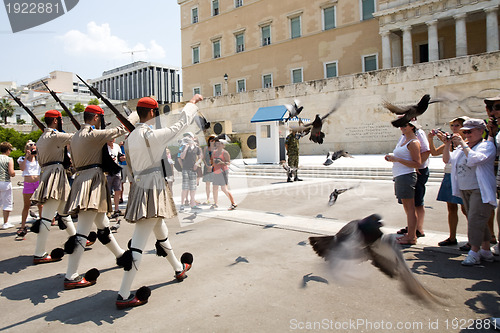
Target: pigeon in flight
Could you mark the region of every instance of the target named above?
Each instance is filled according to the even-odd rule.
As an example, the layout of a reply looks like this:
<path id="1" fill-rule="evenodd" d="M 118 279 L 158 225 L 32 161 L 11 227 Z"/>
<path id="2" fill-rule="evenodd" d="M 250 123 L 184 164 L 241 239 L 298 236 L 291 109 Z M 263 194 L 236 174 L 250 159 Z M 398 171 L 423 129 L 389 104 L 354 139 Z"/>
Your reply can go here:
<path id="1" fill-rule="evenodd" d="M 339 98 L 329 112 L 322 116 L 317 113 L 313 122 L 306 124 L 302 124 L 299 120 L 299 126 L 295 127 L 291 127 L 291 130 L 297 132 L 302 132 L 305 134 L 310 133 L 309 139 L 315 143 L 322 144 L 324 140 L 325 135 L 322 131 L 322 126 L 325 120 L 334 112 L 338 109 L 345 99 L 342 100 Z"/>
<path id="2" fill-rule="evenodd" d="M 334 189 L 334 191 L 332 191 L 329 197 L 329 200 L 328 205 L 331 206 L 335 204 L 339 195 L 351 189 L 356 188 L 354 187 L 350 187 L 348 188 L 338 189 Z"/>
<path id="3" fill-rule="evenodd" d="M 391 235 L 384 235 L 380 229 L 382 225 L 380 215 L 374 214 L 360 220 L 355 220 L 348 223 L 334 236 L 313 237 L 309 237 L 309 241 L 315 252 L 329 263 L 329 267 L 334 275 L 336 279 L 340 280 L 344 277 L 349 274 L 349 269 L 353 270 L 355 266 L 365 261 L 370 260 L 372 264 L 378 268 L 386 275 L 392 278 L 399 279 L 402 283 L 406 292 L 411 295 L 419 299 L 429 303 L 433 302 L 441 303 L 438 299 L 425 288 L 415 277 L 407 265 L 398 245 L 395 240 Z"/>
<path id="4" fill-rule="evenodd" d="M 290 178 L 292 177 L 294 172 L 296 169 L 297 168 L 291 168 L 284 159 L 280 163 L 287 173 L 288 178 Z"/>
<path id="5" fill-rule="evenodd" d="M 287 104 L 284 105 L 288 111 L 289 113 L 289 117 L 284 121 L 286 122 L 295 117 L 298 117 L 301 111 L 303 110 L 303 106 L 298 106 L 300 105 L 300 101 L 296 99 L 294 99 L 294 103 L 293 105 Z"/>
<path id="6" fill-rule="evenodd" d="M 405 125 L 410 122 L 414 118 L 416 118 L 424 113 L 427 109 L 429 104 L 444 101 L 441 99 L 437 99 L 431 100 L 430 94 L 425 94 L 421 99 L 416 105 L 412 105 L 399 107 L 394 105 L 387 101 L 383 101 L 383 106 L 393 113 L 403 116 L 391 122 L 394 127 L 398 128 Z"/>
<path id="7" fill-rule="evenodd" d="M 332 164 L 333 164 L 333 162 L 341 157 L 348 157 L 353 158 L 353 156 L 343 150 L 339 150 L 332 153 L 328 152 L 326 157 L 326 161 L 323 164 L 323 165 L 328 166 Z"/>

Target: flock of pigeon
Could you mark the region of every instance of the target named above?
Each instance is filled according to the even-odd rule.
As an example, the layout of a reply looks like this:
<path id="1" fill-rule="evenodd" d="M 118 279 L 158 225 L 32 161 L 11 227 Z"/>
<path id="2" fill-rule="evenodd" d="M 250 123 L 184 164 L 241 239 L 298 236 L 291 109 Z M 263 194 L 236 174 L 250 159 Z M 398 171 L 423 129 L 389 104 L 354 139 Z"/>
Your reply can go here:
<path id="1" fill-rule="evenodd" d="M 384 235 L 380 229 L 382 225 L 380 215 L 374 214 L 360 220 L 355 220 L 348 223 L 334 236 L 309 237 L 309 241 L 316 253 L 326 260 L 333 275 L 341 280 L 341 275 L 349 274 L 349 269 L 365 261 L 369 261 L 383 273 L 391 278 L 397 278 L 402 282 L 405 291 L 416 298 L 425 302 L 443 304 L 436 295 L 427 290 L 415 277 L 407 265 L 398 244 L 392 235 Z M 304 108 L 297 99 L 294 103 L 285 105 L 289 113 L 286 123 L 294 118 L 298 118 L 298 126 L 290 126 L 290 130 L 296 132 L 302 137 L 309 135 L 309 141 L 320 144 L 324 143 L 325 133 L 321 131 L 325 120 L 339 108 L 344 100 L 339 98 L 329 111 L 321 117 L 318 113 L 312 122 L 305 124 L 299 116 Z M 422 114 L 427 110 L 429 104 L 446 101 L 442 99 L 431 100 L 430 96 L 426 93 L 416 105 L 397 106 L 386 101 L 381 104 L 387 109 L 400 117 L 390 123 L 395 127 L 401 127 Z M 341 157 L 353 158 L 349 153 L 343 150 L 327 153 L 326 160 L 323 165 L 328 166 Z M 328 206 L 333 206 L 336 202 L 339 195 L 357 186 L 335 190 L 329 196 Z M 206 131 L 211 125 L 201 113 L 194 119 L 201 131 Z M 290 174 L 295 170 L 282 160 L 282 167 Z"/>
<path id="2" fill-rule="evenodd" d="M 350 275 L 349 270 L 365 261 L 369 261 L 383 273 L 391 278 L 396 278 L 400 280 L 406 292 L 412 296 L 424 302 L 443 304 L 437 296 L 425 288 L 415 277 L 407 265 L 400 249 L 393 235 L 384 235 L 380 229 L 382 225 L 380 215 L 374 214 L 360 220 L 355 220 L 348 223 L 334 236 L 310 237 L 309 241 L 315 252 L 326 261 L 335 279 L 342 280 L 342 276 Z M 294 100 L 294 105 L 286 105 L 289 115 L 286 121 L 295 117 L 299 117 L 299 126 L 289 128 L 293 131 L 299 132 L 304 136 L 310 133 L 309 140 L 322 145 L 325 135 L 321 130 L 324 120 L 339 108 L 340 104 L 338 101 L 322 118 L 318 113 L 313 122 L 304 125 L 298 115 L 303 109 L 298 100 Z M 400 118 L 391 122 L 394 127 L 400 127 L 408 123 L 413 119 L 423 114 L 427 109 L 429 104 L 444 101 L 444 99 L 431 100 L 430 95 L 425 94 L 416 105 L 397 106 L 386 101 L 382 105 Z M 328 151 L 324 165 L 328 166 L 341 157 L 353 157 L 342 149 L 332 153 Z M 357 186 L 346 188 L 334 189 L 329 198 L 328 205 L 333 206 L 336 202 L 339 195 Z M 287 164 L 283 162 L 283 166 L 288 173 L 292 171 Z"/>

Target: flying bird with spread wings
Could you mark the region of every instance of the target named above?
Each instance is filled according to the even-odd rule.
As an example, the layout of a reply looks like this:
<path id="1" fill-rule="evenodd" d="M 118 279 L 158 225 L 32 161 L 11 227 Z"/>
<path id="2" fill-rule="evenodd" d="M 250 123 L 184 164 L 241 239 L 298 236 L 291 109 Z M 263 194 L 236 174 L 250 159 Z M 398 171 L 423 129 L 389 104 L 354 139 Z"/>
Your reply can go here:
<path id="1" fill-rule="evenodd" d="M 337 106 L 333 107 L 328 113 L 321 117 L 317 114 L 313 122 L 306 124 L 300 124 L 301 122 L 299 121 L 299 126 L 295 127 L 291 127 L 291 131 L 302 132 L 306 134 L 310 133 L 309 139 L 315 143 L 322 144 L 324 140 L 325 134 L 321 131 L 323 123 L 331 114 L 337 110 Z"/>
<path id="2" fill-rule="evenodd" d="M 343 276 L 349 274 L 348 270 L 351 269 L 365 261 L 370 260 L 372 264 L 389 277 L 399 279 L 403 285 L 405 291 L 409 294 L 423 301 L 430 303 L 434 302 L 441 303 L 439 299 L 422 285 L 416 278 L 407 265 L 398 245 L 395 240 L 391 235 L 384 235 L 380 229 L 382 225 L 380 215 L 374 214 L 360 220 L 355 220 L 348 223 L 334 236 L 313 237 L 309 237 L 310 243 L 317 254 L 328 262 L 330 270 L 335 277 L 341 280 Z"/>
<path id="3" fill-rule="evenodd" d="M 331 193 L 329 197 L 328 205 L 331 206 L 335 204 L 339 195 L 343 193 L 356 187 L 358 186 L 354 186 L 352 187 L 340 189 L 334 189 Z"/>
<path id="4" fill-rule="evenodd" d="M 410 122 L 414 118 L 416 118 L 424 113 L 427 109 L 430 104 L 443 101 L 443 99 L 435 99 L 431 100 L 430 94 L 425 94 L 421 99 L 416 105 L 397 106 L 387 101 L 383 101 L 383 106 L 393 113 L 403 116 L 391 122 L 394 127 L 398 128 L 405 125 Z"/>
<path id="5" fill-rule="evenodd" d="M 339 150 L 332 153 L 328 152 L 326 157 L 326 161 L 323 164 L 323 165 L 328 166 L 332 164 L 333 164 L 333 162 L 341 157 L 347 157 L 352 158 L 354 157 L 347 152 L 343 150 Z"/>
<path id="6" fill-rule="evenodd" d="M 303 106 L 298 106 L 300 105 L 300 101 L 296 99 L 294 99 L 294 105 L 288 104 L 283 105 L 285 106 L 289 113 L 289 115 L 287 119 L 285 119 L 285 123 L 286 122 L 295 117 L 298 117 L 300 113 L 303 109 Z"/>

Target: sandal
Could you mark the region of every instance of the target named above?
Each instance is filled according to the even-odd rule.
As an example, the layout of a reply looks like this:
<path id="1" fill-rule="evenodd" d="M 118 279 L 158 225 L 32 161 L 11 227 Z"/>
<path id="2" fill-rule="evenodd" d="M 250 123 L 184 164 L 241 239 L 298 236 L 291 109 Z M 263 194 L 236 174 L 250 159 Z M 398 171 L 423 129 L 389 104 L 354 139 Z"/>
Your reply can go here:
<path id="1" fill-rule="evenodd" d="M 457 245 L 457 243 L 458 243 L 456 239 L 452 241 L 452 240 L 449 239 L 451 238 L 447 238 L 447 239 L 438 243 L 438 246 L 450 246 Z"/>
<path id="2" fill-rule="evenodd" d="M 231 204 L 231 205 L 228 209 L 228 210 L 232 210 L 236 209 L 237 205 L 235 204 Z"/>
<path id="3" fill-rule="evenodd" d="M 210 207 L 210 209 L 215 209 L 219 207 L 215 204 L 212 204 Z"/>
<path id="4" fill-rule="evenodd" d="M 406 227 L 404 228 L 403 228 L 396 232 L 397 234 L 402 235 L 407 234 L 408 232 L 408 228 Z M 425 234 L 420 232 L 420 231 L 417 230 L 416 233 L 417 238 L 424 237 L 425 237 Z"/>
<path id="5" fill-rule="evenodd" d="M 397 234 L 403 235 L 407 233 L 408 231 L 407 227 L 405 227 L 403 228 L 398 231 L 397 230 Z"/>
<path id="6" fill-rule="evenodd" d="M 25 228 L 19 228 L 16 233 L 18 237 L 24 237 L 28 232 L 28 231 L 27 227 L 23 227 Z"/>
<path id="7" fill-rule="evenodd" d="M 402 237 L 396 240 L 398 244 L 403 245 L 416 245 L 417 243 L 417 238 L 412 239 L 408 238 L 405 236 Z"/>

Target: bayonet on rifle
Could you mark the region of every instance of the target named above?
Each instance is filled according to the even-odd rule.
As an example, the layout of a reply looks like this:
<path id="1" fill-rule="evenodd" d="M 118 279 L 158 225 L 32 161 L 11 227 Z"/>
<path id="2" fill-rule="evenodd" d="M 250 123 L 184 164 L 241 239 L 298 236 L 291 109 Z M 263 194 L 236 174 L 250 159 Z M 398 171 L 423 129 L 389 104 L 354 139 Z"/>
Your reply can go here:
<path id="1" fill-rule="evenodd" d="M 76 75 L 89 89 L 95 96 L 103 101 L 111 110 L 116 115 L 118 119 L 125 127 L 129 132 L 132 132 L 135 128 L 135 127 L 126 117 L 122 115 L 116 107 L 98 91 L 95 87 L 91 86 L 80 77 L 81 76 Z"/>
<path id="2" fill-rule="evenodd" d="M 5 89 L 18 105 L 24 109 L 30 116 L 33 120 L 34 122 L 40 130 L 44 131 L 45 127 L 29 108 L 24 105 L 19 98 L 15 97 L 8 89 Z"/>

